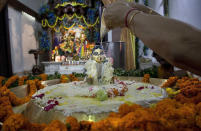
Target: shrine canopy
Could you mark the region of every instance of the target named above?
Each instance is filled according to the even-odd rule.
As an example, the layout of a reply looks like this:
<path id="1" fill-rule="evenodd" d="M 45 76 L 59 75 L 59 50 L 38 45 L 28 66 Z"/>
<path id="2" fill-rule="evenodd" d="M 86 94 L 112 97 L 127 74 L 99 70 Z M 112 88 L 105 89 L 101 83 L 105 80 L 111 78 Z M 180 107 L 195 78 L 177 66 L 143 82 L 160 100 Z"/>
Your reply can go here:
<path id="1" fill-rule="evenodd" d="M 72 57 L 77 56 L 83 58 L 85 58 L 89 56 L 96 42 L 100 41 L 100 33 L 99 35 L 100 29 L 100 12 L 102 4 L 100 0 L 50 0 L 40 8 L 41 23 L 43 30 L 40 40 L 40 49 L 47 50 L 52 50 L 52 59 L 56 58 L 53 56 L 64 56 L 68 57 L 68 56 Z M 49 38 L 49 34 L 52 36 Z"/>

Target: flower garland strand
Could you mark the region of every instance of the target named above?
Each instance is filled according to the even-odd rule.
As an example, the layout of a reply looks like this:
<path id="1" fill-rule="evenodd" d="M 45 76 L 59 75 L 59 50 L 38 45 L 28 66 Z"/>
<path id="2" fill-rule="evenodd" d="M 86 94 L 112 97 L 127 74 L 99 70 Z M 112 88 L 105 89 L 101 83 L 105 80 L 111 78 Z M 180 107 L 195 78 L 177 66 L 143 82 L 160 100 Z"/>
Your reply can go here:
<path id="1" fill-rule="evenodd" d="M 88 24 L 85 17 L 83 15 L 79 17 L 75 12 L 72 16 L 70 16 L 66 14 L 63 15 L 62 18 L 57 16 L 54 24 L 52 24 L 52 25 L 48 23 L 50 22 L 46 19 L 43 19 L 41 23 L 42 23 L 42 27 L 45 28 L 47 26 L 50 28 L 55 28 L 58 22 L 58 20 L 62 21 L 64 18 L 68 18 L 68 20 L 70 20 L 74 18 L 75 17 L 79 19 L 83 19 L 84 22 L 87 27 L 90 28 L 96 26 L 99 22 L 99 17 L 97 17 L 96 21 L 92 24 Z"/>
<path id="2" fill-rule="evenodd" d="M 61 4 L 57 4 L 55 7 L 55 8 L 64 7 L 67 5 L 78 6 L 82 6 L 84 8 L 88 6 L 82 3 L 72 2 L 65 2 Z"/>
<path id="3" fill-rule="evenodd" d="M 180 94 L 173 99 L 165 99 L 152 106 L 153 107 L 146 108 L 139 105 L 128 103 L 130 104 L 122 104 L 119 108 L 118 113 L 110 113 L 108 117 L 98 122 L 94 122 L 84 121 L 79 122 L 76 118 L 70 116 L 66 118 L 65 124 L 57 120 L 52 121 L 49 125 L 30 123 L 22 114 L 13 114 L 11 103 L 9 97 L 3 95 L 9 94 L 4 85 L 0 90 L 0 118 L 1 122 L 4 122 L 3 127 L 4 131 L 26 130 L 33 131 L 45 131 L 54 130 L 65 131 L 69 130 L 76 131 L 83 130 L 87 131 L 114 130 L 134 130 L 132 129 L 145 130 L 161 131 L 168 130 L 201 130 L 201 100 L 197 96 L 201 97 L 201 83 L 198 79 L 190 78 L 185 77 L 181 79 L 178 79 L 173 86 L 171 80 L 172 81 L 177 78 L 170 78 L 169 82 L 173 87 L 175 85 L 182 90 Z M 28 86 L 33 86 L 35 82 L 33 81 L 27 81 Z M 69 75 L 70 79 L 74 79 L 74 75 Z M 179 98 L 181 99 L 177 100 L 179 95 L 184 96 Z M 194 101 L 188 101 L 195 97 Z M 182 99 L 183 97 L 183 101 L 179 101 Z M 188 102 L 190 104 L 184 104 Z"/>
<path id="4" fill-rule="evenodd" d="M 15 76 L 10 77 L 6 82 L 4 85 L 6 88 L 10 86 L 10 85 L 19 79 L 19 76 L 15 75 Z"/>
<path id="5" fill-rule="evenodd" d="M 23 76 L 19 78 L 18 82 L 18 86 L 20 86 L 24 85 L 25 80 L 29 79 L 28 78 L 27 76 Z"/>
<path id="6" fill-rule="evenodd" d="M 42 81 L 46 81 L 48 76 L 47 74 L 40 74 L 39 77 L 40 77 Z"/>

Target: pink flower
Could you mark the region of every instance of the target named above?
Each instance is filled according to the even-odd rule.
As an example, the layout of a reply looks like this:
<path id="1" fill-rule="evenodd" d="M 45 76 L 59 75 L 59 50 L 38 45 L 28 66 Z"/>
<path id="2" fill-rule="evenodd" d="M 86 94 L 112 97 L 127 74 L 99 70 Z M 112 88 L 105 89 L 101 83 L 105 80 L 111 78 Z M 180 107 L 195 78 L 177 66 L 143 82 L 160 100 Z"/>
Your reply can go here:
<path id="1" fill-rule="evenodd" d="M 135 90 L 142 90 L 146 87 L 140 87 Z"/>
<path id="2" fill-rule="evenodd" d="M 89 90 L 90 92 L 93 91 L 93 87 L 90 87 Z"/>
<path id="3" fill-rule="evenodd" d="M 49 100 L 48 103 L 49 105 L 48 105 L 45 107 L 44 108 L 45 111 L 48 111 L 52 109 L 56 106 L 59 105 L 59 102 L 54 100 Z M 49 103 L 54 103 L 52 104 Z"/>
<path id="4" fill-rule="evenodd" d="M 42 99 L 45 95 L 46 94 L 40 94 L 35 96 L 34 95 L 33 99 L 38 98 Z"/>

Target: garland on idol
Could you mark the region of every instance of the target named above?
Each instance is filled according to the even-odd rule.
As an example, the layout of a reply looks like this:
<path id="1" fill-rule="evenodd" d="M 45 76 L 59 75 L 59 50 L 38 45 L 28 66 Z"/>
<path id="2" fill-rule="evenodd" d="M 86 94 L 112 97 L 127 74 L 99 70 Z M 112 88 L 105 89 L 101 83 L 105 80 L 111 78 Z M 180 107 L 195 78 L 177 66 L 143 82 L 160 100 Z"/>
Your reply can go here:
<path id="1" fill-rule="evenodd" d="M 78 19 L 82 19 L 85 24 L 88 28 L 95 27 L 99 22 L 99 17 L 97 17 L 95 22 L 92 24 L 87 23 L 86 18 L 82 15 L 83 16 L 79 16 L 75 13 L 71 16 L 70 16 L 66 14 L 61 17 L 55 16 L 57 18 L 53 21 L 56 21 L 54 23 L 49 21 L 48 19 L 44 19 L 41 21 L 42 25 L 43 28 L 44 26 L 44 28 L 48 26 L 50 28 L 55 28 L 58 23 L 58 20 L 62 21 L 63 20 L 65 19 L 63 18 L 67 18 L 69 20 L 73 19 L 74 17 Z M 65 28 L 69 28 L 71 27 L 67 27 Z M 74 25 L 77 23 L 72 24 Z M 72 26 L 71 28 L 73 28 Z"/>

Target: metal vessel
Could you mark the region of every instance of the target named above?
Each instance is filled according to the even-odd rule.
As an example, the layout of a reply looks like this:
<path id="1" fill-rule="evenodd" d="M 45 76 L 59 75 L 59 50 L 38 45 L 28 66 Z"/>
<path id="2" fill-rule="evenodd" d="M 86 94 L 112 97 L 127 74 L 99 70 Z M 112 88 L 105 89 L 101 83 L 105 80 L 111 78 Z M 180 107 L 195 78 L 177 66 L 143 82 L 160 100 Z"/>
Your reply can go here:
<path id="1" fill-rule="evenodd" d="M 125 59 L 126 53 L 125 55 L 126 51 L 126 43 L 124 42 L 103 42 L 99 44 L 102 45 L 103 48 L 105 52 L 107 57 L 111 57 L 113 60 L 113 67 L 116 68 L 120 68 L 125 69 Z"/>

